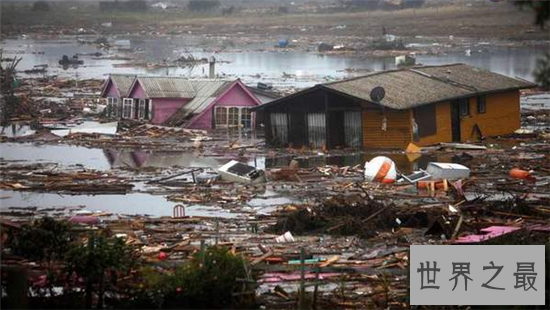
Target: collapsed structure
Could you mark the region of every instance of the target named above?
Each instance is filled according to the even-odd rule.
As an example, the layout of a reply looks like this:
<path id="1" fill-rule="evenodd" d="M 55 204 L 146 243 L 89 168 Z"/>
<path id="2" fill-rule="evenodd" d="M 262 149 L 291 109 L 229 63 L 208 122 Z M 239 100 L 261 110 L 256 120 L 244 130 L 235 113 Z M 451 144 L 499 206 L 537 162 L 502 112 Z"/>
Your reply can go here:
<path id="1" fill-rule="evenodd" d="M 280 99 L 255 107 L 251 111 L 263 111 L 266 142 L 273 146 L 308 146 L 314 148 L 405 148 L 411 141 L 420 146 L 443 142 L 461 142 L 475 140 L 484 137 L 509 134 L 520 128 L 520 90 L 537 86 L 532 83 L 462 64 L 449 65 L 416 67 L 379 72 L 342 81 L 320 84 Z M 385 96 L 373 99 L 372 92 L 374 88 L 382 89 Z"/>
<path id="2" fill-rule="evenodd" d="M 128 119 L 148 120 L 151 124 L 203 129 L 208 129 L 234 127 L 254 128 L 255 118 L 249 109 L 262 103 L 259 98 L 238 79 L 230 81 L 218 80 L 190 80 L 179 77 L 155 77 L 128 75 L 113 75 L 108 76 L 100 96 L 106 101 L 108 114 L 113 117 Z"/>

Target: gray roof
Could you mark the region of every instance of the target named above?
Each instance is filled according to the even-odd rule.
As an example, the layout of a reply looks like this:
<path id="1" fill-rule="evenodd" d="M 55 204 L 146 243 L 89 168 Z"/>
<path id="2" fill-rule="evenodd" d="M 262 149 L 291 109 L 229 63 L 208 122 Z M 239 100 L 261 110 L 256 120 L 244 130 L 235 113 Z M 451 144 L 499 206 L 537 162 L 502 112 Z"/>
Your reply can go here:
<path id="1" fill-rule="evenodd" d="M 165 124 L 173 126 L 180 125 L 188 116 L 201 113 L 236 81 L 207 80 L 196 81 L 189 81 L 196 91 L 195 97 L 181 108 L 164 123 Z"/>
<path id="2" fill-rule="evenodd" d="M 139 76 L 137 79 L 149 98 L 192 98 L 196 96 L 196 91 L 192 83 L 187 79 L 179 77 L 153 77 Z"/>
<path id="3" fill-rule="evenodd" d="M 372 102 L 370 95 L 373 88 L 380 86 L 385 89 L 385 97 L 378 104 L 389 108 L 401 110 L 437 102 L 495 92 L 535 87 L 535 84 L 522 80 L 509 77 L 489 71 L 462 64 L 449 64 L 451 65 L 416 67 L 378 72 L 355 78 L 318 85 L 313 88 L 323 88 L 346 94 L 367 102 Z M 286 97 L 258 107 L 256 109 L 283 102 Z"/>
<path id="4" fill-rule="evenodd" d="M 116 74 L 110 74 L 109 77 L 111 82 L 112 81 L 113 82 L 118 94 L 120 98 L 126 96 L 136 77 L 136 75 Z M 109 83 L 106 83 L 106 84 L 102 92 L 102 96 L 103 96 L 105 91 L 108 84 Z M 109 81 L 109 79 L 108 78 L 107 82 Z"/>

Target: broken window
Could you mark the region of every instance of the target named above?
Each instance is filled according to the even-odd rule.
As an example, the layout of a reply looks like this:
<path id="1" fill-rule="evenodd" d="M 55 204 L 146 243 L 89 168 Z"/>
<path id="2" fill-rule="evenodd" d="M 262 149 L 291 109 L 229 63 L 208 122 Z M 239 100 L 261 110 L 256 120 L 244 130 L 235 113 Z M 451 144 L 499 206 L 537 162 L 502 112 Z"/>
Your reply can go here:
<path id="1" fill-rule="evenodd" d="M 477 99 L 477 113 L 480 114 L 486 113 L 486 96 L 478 96 Z"/>
<path id="2" fill-rule="evenodd" d="M 419 137 L 424 137 L 434 135 L 437 133 L 436 114 L 436 109 L 435 104 L 427 105 L 415 108 L 413 112 L 414 116 L 414 120 L 417 125 L 417 132 Z"/>
<path id="3" fill-rule="evenodd" d="M 133 103 L 133 99 L 129 98 L 124 98 L 123 100 L 123 104 L 122 117 L 125 118 L 132 118 L 132 111 Z"/>
<path id="4" fill-rule="evenodd" d="M 470 114 L 470 108 L 469 99 L 467 98 L 461 98 L 463 99 L 459 99 L 459 104 L 460 116 L 462 117 L 469 116 Z"/>

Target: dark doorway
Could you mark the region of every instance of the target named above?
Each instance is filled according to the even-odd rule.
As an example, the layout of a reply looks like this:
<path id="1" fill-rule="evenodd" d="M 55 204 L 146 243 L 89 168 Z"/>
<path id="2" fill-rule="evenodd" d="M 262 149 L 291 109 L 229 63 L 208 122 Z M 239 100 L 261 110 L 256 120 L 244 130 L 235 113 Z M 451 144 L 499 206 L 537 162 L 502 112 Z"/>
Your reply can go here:
<path id="1" fill-rule="evenodd" d="M 293 112 L 290 116 L 290 133 L 289 142 L 293 144 L 296 147 L 301 146 L 308 145 L 307 127 L 306 120 L 306 114 L 303 112 Z"/>
<path id="2" fill-rule="evenodd" d="M 455 142 L 461 142 L 460 127 L 460 108 L 459 101 L 456 100 L 451 102 L 451 117 L 452 137 L 452 141 Z"/>
<path id="3" fill-rule="evenodd" d="M 328 138 L 328 148 L 344 147 L 346 143 L 345 142 L 344 119 L 344 111 L 332 111 L 327 114 L 328 120 L 327 124 Z"/>

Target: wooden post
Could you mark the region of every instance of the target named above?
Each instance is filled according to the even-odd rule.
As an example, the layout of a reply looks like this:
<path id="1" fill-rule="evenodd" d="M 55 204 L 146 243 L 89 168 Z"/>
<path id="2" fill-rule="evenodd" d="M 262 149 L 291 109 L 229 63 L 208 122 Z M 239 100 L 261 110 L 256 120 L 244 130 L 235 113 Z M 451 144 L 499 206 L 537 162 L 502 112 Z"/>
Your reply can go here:
<path id="1" fill-rule="evenodd" d="M 299 309 L 304 309 L 305 307 L 305 249 L 302 247 L 300 250 L 300 281 L 299 302 Z"/>
<path id="2" fill-rule="evenodd" d="M 325 108 L 325 134 L 326 138 L 325 143 L 325 147 L 326 149 L 330 149 L 331 147 L 330 143 L 329 124 L 329 117 L 328 104 L 329 106 L 328 99 L 328 94 L 325 90 L 324 100 Z"/>
<path id="3" fill-rule="evenodd" d="M 312 308 L 315 309 L 317 308 L 316 303 L 317 303 L 318 287 L 320 272 L 320 267 L 318 264 L 315 269 L 315 279 L 314 290 L 313 295 Z"/>

